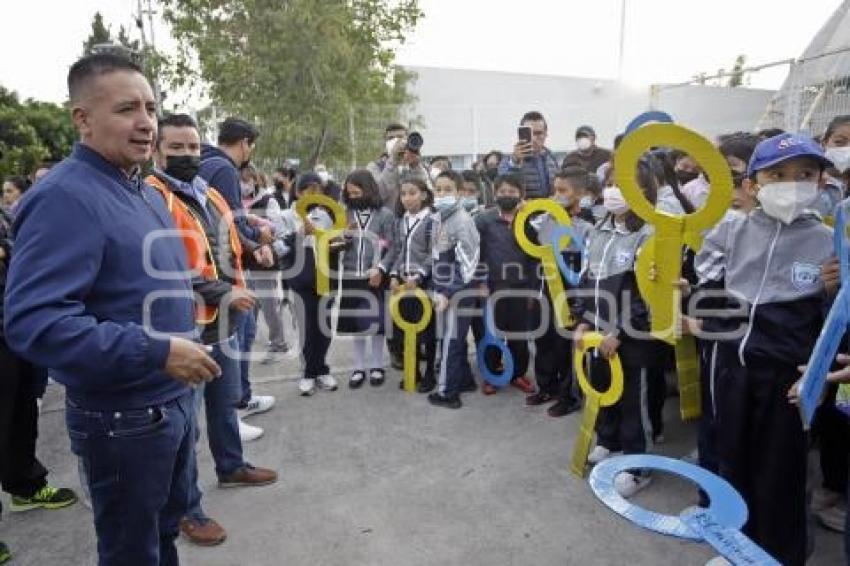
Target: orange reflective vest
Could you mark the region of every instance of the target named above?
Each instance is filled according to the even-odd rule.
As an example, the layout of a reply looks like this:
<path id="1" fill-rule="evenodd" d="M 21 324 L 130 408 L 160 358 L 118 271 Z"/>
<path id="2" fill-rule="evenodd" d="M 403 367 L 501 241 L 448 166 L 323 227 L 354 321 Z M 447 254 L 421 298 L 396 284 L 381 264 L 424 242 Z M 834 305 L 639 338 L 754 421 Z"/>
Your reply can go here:
<path id="1" fill-rule="evenodd" d="M 219 279 L 218 268 L 213 259 L 213 252 L 201 220 L 197 218 L 196 213 L 179 198 L 175 198 L 174 192 L 164 182 L 154 175 L 149 175 L 145 181 L 160 192 L 182 238 L 187 255 L 190 268 L 195 275 L 211 281 Z M 207 197 L 220 214 L 222 221 L 227 223 L 231 248 L 235 256 L 233 264 L 233 278 L 237 287 L 245 287 L 242 263 L 242 248 L 233 218 L 232 212 L 228 204 L 218 191 L 211 187 L 207 191 Z M 218 305 L 196 304 L 196 324 L 210 324 L 216 320 L 218 313 Z"/>

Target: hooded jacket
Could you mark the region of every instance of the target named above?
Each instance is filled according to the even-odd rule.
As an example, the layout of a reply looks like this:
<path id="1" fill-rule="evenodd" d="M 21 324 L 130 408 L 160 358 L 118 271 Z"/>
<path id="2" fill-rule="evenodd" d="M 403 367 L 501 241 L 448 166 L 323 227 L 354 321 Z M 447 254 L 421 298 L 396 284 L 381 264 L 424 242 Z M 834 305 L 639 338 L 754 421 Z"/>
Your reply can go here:
<path id="1" fill-rule="evenodd" d="M 364 278 L 368 270 L 374 267 L 378 267 L 390 247 L 395 229 L 395 216 L 390 210 L 384 207 L 358 210 L 347 209 L 348 228 L 346 232 L 347 245 L 341 259 L 341 275 L 346 278 Z"/>
<path id="2" fill-rule="evenodd" d="M 729 338 L 717 340 L 736 345 L 742 366 L 755 359 L 776 361 L 795 365 L 807 362 L 825 317 L 827 301 L 820 275 L 821 265 L 833 255 L 832 230 L 821 222 L 816 214 L 805 214 L 787 225 L 769 216 L 759 207 L 745 215 L 727 215 L 707 236 L 695 260 L 695 268 L 702 287 L 717 287 L 725 290 L 724 313 L 705 320 L 703 327 L 706 332 L 732 332 Z"/>
<path id="3" fill-rule="evenodd" d="M 434 291 L 449 298 L 462 289 L 468 286 L 473 279 L 479 262 L 479 234 L 472 219 L 467 212 L 456 204 L 450 208 L 434 215 L 435 224 L 432 236 L 433 267 L 431 284 Z"/>
<path id="4" fill-rule="evenodd" d="M 436 215 L 429 207 L 414 215 L 405 214 L 395 219 L 392 235 L 392 244 L 388 253 L 379 264 L 379 268 L 393 278 L 402 280 L 408 277 L 416 277 L 421 285 L 430 279 L 433 263 L 433 231 L 437 222 Z"/>
<path id="5" fill-rule="evenodd" d="M 258 229 L 248 224 L 241 198 L 241 190 L 240 177 L 237 165 L 233 162 L 227 154 L 217 147 L 202 143 L 201 156 L 201 164 L 198 174 L 207 181 L 209 185 L 217 188 L 219 192 L 229 204 L 234 214 L 235 222 L 242 239 L 242 245 L 248 251 L 252 251 L 258 246 L 259 234 Z"/>
<path id="6" fill-rule="evenodd" d="M 129 410 L 165 403 L 187 393 L 190 389 L 164 372 L 170 348 L 170 335 L 193 336 L 195 328 L 194 298 L 189 278 L 179 276 L 189 270 L 181 239 L 172 236 L 176 228 L 160 195 L 137 176 L 130 178 L 95 151 L 78 142 L 69 158 L 64 160 L 22 198 L 13 227 L 16 246 L 8 274 L 5 301 L 5 332 L 9 348 L 36 365 L 52 368 L 54 379 L 66 386 L 67 397 L 86 410 Z"/>
<path id="7" fill-rule="evenodd" d="M 520 164 L 514 163 L 511 155 L 504 157 L 499 167 L 499 175 L 511 172 L 519 173 L 522 177 L 527 199 L 548 197 L 551 192 L 555 174 L 560 170 L 554 156 L 548 148 L 543 148 L 541 153 L 528 157 Z"/>

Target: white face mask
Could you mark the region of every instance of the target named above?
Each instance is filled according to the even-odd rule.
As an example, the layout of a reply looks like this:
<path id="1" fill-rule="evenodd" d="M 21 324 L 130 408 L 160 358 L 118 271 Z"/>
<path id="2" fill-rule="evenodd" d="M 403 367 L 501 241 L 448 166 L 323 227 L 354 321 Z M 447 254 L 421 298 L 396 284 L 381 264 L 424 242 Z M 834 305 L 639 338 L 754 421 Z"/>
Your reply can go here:
<path id="1" fill-rule="evenodd" d="M 825 156 L 831 161 L 832 161 L 836 169 L 842 174 L 850 168 L 850 146 L 844 147 L 834 147 L 828 148 L 825 152 Z"/>
<path id="2" fill-rule="evenodd" d="M 316 171 L 317 176 L 319 177 L 323 185 L 326 185 L 330 179 L 330 173 L 324 170 L 318 170 L 320 171 Z"/>
<path id="3" fill-rule="evenodd" d="M 458 201 L 457 197 L 453 195 L 448 196 L 436 197 L 434 201 L 434 206 L 439 210 L 446 210 L 450 208 L 455 205 Z"/>
<path id="4" fill-rule="evenodd" d="M 593 206 L 594 202 L 593 198 L 589 196 L 585 196 L 580 199 L 580 207 L 583 209 L 589 209 Z"/>
<path id="5" fill-rule="evenodd" d="M 620 215 L 628 212 L 630 208 L 623 196 L 621 190 L 617 187 L 608 187 L 603 190 L 603 205 L 606 210 L 616 215 Z"/>
<path id="6" fill-rule="evenodd" d="M 818 195 L 818 186 L 816 182 L 810 181 L 788 181 L 771 183 L 761 187 L 756 196 L 766 214 L 786 224 L 790 224 L 802 214 L 804 210 L 816 200 Z"/>
<path id="7" fill-rule="evenodd" d="M 387 155 L 391 155 L 393 150 L 393 149 L 400 138 L 391 138 L 386 141 L 386 142 L 385 146 Z"/>
<path id="8" fill-rule="evenodd" d="M 592 142 L 590 138 L 585 137 L 581 137 L 576 140 L 576 144 L 579 150 L 587 150 L 592 146 Z"/>

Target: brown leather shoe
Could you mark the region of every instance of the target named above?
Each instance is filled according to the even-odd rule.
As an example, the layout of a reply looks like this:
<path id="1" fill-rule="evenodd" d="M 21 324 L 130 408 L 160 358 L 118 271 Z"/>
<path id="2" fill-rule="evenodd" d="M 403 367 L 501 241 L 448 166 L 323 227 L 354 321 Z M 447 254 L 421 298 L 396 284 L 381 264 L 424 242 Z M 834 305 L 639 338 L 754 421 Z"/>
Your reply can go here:
<path id="1" fill-rule="evenodd" d="M 219 487 L 225 488 L 229 487 L 250 486 L 261 486 L 271 484 L 276 482 L 278 477 L 277 473 L 273 470 L 255 467 L 247 463 L 236 471 L 228 476 L 219 478 Z"/>
<path id="2" fill-rule="evenodd" d="M 214 519 L 208 519 L 202 522 L 185 517 L 180 522 L 179 528 L 181 533 L 192 543 L 201 546 L 214 546 L 223 543 L 227 536 L 226 532 Z"/>

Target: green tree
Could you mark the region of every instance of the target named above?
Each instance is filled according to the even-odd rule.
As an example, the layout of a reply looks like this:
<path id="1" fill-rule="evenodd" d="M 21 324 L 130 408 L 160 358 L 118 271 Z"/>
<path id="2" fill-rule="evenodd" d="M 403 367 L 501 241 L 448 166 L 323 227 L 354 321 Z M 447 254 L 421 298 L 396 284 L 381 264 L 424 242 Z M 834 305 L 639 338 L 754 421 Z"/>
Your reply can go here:
<path id="1" fill-rule="evenodd" d="M 220 115 L 236 114 L 256 122 L 262 131 L 257 157 L 271 159 L 294 155 L 311 166 L 321 159 L 331 166 L 351 162 L 354 150 L 362 157 L 380 154 L 381 131 L 386 122 L 398 118 L 402 107 L 412 101 L 407 87 L 412 76 L 394 65 L 395 50 L 422 15 L 416 0 L 195 0 L 160 0 L 174 36 L 181 45 L 180 55 L 169 60 L 170 82 L 176 86 L 204 84 Z"/>
<path id="2" fill-rule="evenodd" d="M 36 101 L 29 99 L 21 103 L 15 93 L 0 86 L 0 177 L 12 174 L 28 175 L 44 160 L 60 160 L 68 154 L 78 136 L 66 109 L 55 104 Z"/>

